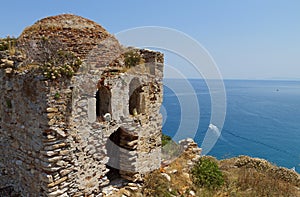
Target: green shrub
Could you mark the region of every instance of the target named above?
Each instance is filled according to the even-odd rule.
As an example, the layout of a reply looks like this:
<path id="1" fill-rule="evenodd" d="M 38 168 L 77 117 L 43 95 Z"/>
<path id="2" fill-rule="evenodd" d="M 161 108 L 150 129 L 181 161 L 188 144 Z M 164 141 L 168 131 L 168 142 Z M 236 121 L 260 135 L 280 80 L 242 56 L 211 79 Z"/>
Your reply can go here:
<path id="1" fill-rule="evenodd" d="M 124 59 L 125 63 L 125 66 L 129 68 L 133 67 L 140 64 L 144 63 L 144 59 L 143 59 L 138 51 L 134 50 L 131 50 L 124 53 L 125 61 Z"/>
<path id="2" fill-rule="evenodd" d="M 7 99 L 6 100 L 7 108 L 11 109 L 12 108 L 12 104 L 11 100 Z"/>
<path id="3" fill-rule="evenodd" d="M 59 100 L 61 96 L 57 91 L 54 96 L 54 97 L 57 101 L 58 98 Z"/>
<path id="4" fill-rule="evenodd" d="M 162 141 L 162 146 L 164 146 L 170 142 L 171 140 L 172 142 L 172 138 L 170 136 L 163 134 L 162 135 L 161 139 Z"/>
<path id="5" fill-rule="evenodd" d="M 161 139 L 162 141 L 162 159 L 166 159 L 167 160 L 177 158 L 182 152 L 183 151 L 180 145 L 178 145 L 175 141 L 174 142 L 170 136 L 163 134 L 162 135 Z"/>
<path id="6" fill-rule="evenodd" d="M 210 189 L 216 189 L 220 187 L 224 184 L 224 177 L 217 164 L 212 158 L 202 157 L 196 162 L 196 163 L 192 169 L 191 171 L 193 179 L 194 184 L 198 186 L 203 187 Z"/>
<path id="7" fill-rule="evenodd" d="M 17 38 L 10 38 L 9 36 L 6 38 L 0 39 L 0 51 L 4 51 L 9 50 L 10 53 L 14 53 L 12 52 L 15 51 L 16 39 Z M 14 54 L 10 54 L 12 55 Z"/>

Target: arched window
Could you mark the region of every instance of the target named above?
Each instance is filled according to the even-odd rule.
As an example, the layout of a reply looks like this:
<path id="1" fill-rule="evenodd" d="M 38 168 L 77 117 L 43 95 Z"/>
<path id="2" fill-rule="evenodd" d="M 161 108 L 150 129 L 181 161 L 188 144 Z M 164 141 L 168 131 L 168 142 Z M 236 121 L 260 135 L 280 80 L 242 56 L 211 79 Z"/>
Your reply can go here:
<path id="1" fill-rule="evenodd" d="M 145 111 L 145 98 L 143 94 L 143 90 L 142 87 L 143 87 L 140 83 L 138 78 L 133 78 L 129 85 L 129 112 L 131 115 L 135 115 L 146 112 Z"/>
<path id="2" fill-rule="evenodd" d="M 101 87 L 100 87 L 96 93 L 96 114 L 99 119 L 100 116 L 103 121 L 103 117 L 106 113 L 110 113 L 111 115 L 111 93 L 109 89 L 109 88 L 103 86 Z"/>

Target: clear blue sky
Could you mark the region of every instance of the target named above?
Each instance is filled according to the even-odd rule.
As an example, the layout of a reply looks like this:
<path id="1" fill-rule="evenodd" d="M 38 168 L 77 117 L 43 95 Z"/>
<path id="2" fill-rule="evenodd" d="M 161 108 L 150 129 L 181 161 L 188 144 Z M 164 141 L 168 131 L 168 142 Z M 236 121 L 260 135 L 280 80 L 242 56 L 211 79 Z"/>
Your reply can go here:
<path id="1" fill-rule="evenodd" d="M 0 37 L 11 35 L 17 37 L 25 27 L 44 17 L 64 13 L 73 13 L 93 20 L 99 23 L 113 34 L 125 29 L 142 26 L 161 26 L 173 28 L 184 32 L 197 40 L 210 52 L 217 64 L 224 78 L 261 79 L 300 79 L 300 1 L 296 0 L 209 0 L 205 1 L 197 0 L 184 1 L 166 0 L 155 0 L 147 1 L 137 0 L 121 1 L 111 0 L 107 1 L 95 0 L 30 0 L 22 1 L 10 0 L 1 2 Z"/>

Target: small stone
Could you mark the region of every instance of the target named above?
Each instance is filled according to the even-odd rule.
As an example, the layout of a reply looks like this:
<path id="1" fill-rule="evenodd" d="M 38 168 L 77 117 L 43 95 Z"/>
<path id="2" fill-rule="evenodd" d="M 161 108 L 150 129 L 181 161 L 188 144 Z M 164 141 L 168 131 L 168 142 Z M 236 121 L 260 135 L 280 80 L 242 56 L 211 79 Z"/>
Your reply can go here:
<path id="1" fill-rule="evenodd" d="M 54 119 L 50 119 L 48 123 L 50 126 L 54 125 L 55 124 L 55 120 Z"/>
<path id="2" fill-rule="evenodd" d="M 196 196 L 195 192 L 192 190 L 188 192 L 190 193 L 189 194 L 192 196 Z"/>
<path id="3" fill-rule="evenodd" d="M 61 190 L 59 190 L 59 189 L 53 192 L 48 194 L 47 196 L 52 197 L 58 197 L 56 196 L 61 195 L 65 193 L 68 189 L 69 188 L 65 188 Z"/>
<path id="4" fill-rule="evenodd" d="M 14 61 L 6 59 L 1 59 L 1 60 L 5 65 L 5 66 L 9 67 L 13 67 L 14 63 Z"/>
<path id="5" fill-rule="evenodd" d="M 137 191 L 138 189 L 138 187 L 128 187 L 128 189 L 130 189 L 132 191 Z"/>
<path id="6" fill-rule="evenodd" d="M 13 70 L 12 68 L 6 68 L 5 71 L 6 74 L 11 74 Z"/>
<path id="7" fill-rule="evenodd" d="M 67 135 L 66 134 L 63 130 L 59 129 L 55 129 L 56 133 L 62 137 L 66 137 Z"/>
<path id="8" fill-rule="evenodd" d="M 48 113 L 53 113 L 58 112 L 58 109 L 56 108 L 48 108 L 46 109 Z"/>
<path id="9" fill-rule="evenodd" d="M 56 137 L 53 135 L 49 134 L 46 136 L 47 140 L 47 141 L 51 141 L 56 140 Z"/>
<path id="10" fill-rule="evenodd" d="M 37 170 L 31 169 L 30 172 L 32 174 L 34 174 L 36 171 Z"/>
<path id="11" fill-rule="evenodd" d="M 172 170 L 168 173 L 175 174 L 179 171 L 175 169 L 173 170 Z"/>
<path id="12" fill-rule="evenodd" d="M 171 177 L 167 174 L 165 173 L 161 173 L 162 176 L 166 178 L 169 182 L 171 181 Z"/>
<path id="13" fill-rule="evenodd" d="M 40 151 L 43 155 L 50 156 L 56 155 L 57 153 L 58 152 L 50 151 Z"/>
<path id="14" fill-rule="evenodd" d="M 129 146 L 133 146 L 137 144 L 139 140 L 133 140 L 135 141 L 128 142 L 127 145 Z"/>
<path id="15" fill-rule="evenodd" d="M 48 113 L 47 116 L 50 120 L 51 119 L 57 114 L 53 113 Z"/>
<path id="16" fill-rule="evenodd" d="M 67 187 L 71 185 L 71 183 L 69 182 L 64 182 L 60 184 L 59 188 L 62 189 Z"/>
<path id="17" fill-rule="evenodd" d="M 66 146 L 67 144 L 63 142 L 62 143 L 56 144 L 51 145 L 47 146 L 44 147 L 44 150 L 48 151 L 58 149 Z"/>
<path id="18" fill-rule="evenodd" d="M 53 182 L 53 178 L 52 175 L 49 175 L 45 173 L 41 173 L 43 174 L 40 174 L 40 179 L 45 182 L 48 183 L 49 183 Z"/>
<path id="19" fill-rule="evenodd" d="M 47 158 L 47 161 L 51 163 L 57 162 L 58 161 L 62 159 L 62 156 L 55 156 L 51 158 Z"/>
<path id="20" fill-rule="evenodd" d="M 65 166 L 69 163 L 62 160 L 60 160 L 56 162 L 56 165 L 61 166 Z"/>
<path id="21" fill-rule="evenodd" d="M 187 179 L 191 178 L 190 177 L 190 175 L 189 174 L 184 172 L 183 174 L 182 172 L 183 177 Z"/>
<path id="22" fill-rule="evenodd" d="M 69 169 L 64 169 L 60 171 L 60 175 L 63 176 L 67 175 L 68 174 L 73 171 L 73 168 Z"/>
<path id="23" fill-rule="evenodd" d="M 82 111 L 82 109 L 78 107 L 77 109 L 77 113 L 81 113 Z"/>
<path id="24" fill-rule="evenodd" d="M 68 150 L 61 150 L 60 152 L 59 150 L 59 155 L 65 156 L 63 155 L 68 155 L 70 151 Z"/>
<path id="25" fill-rule="evenodd" d="M 201 156 L 199 155 L 195 155 L 195 157 L 191 160 L 194 162 L 198 161 L 199 160 Z"/>
<path id="26" fill-rule="evenodd" d="M 138 185 L 135 183 L 128 183 L 127 185 L 132 187 L 136 187 Z"/>
<path id="27" fill-rule="evenodd" d="M 16 166 L 17 164 L 18 166 L 22 165 L 23 162 L 20 160 L 16 160 L 15 164 L 16 162 Z"/>
<path id="28" fill-rule="evenodd" d="M 63 177 L 61 178 L 56 181 L 49 184 L 48 183 L 48 187 L 53 187 L 67 180 L 67 177 Z"/>
<path id="29" fill-rule="evenodd" d="M 120 191 L 122 194 L 122 196 L 126 197 L 130 197 L 131 196 L 131 192 L 125 189 L 121 189 Z"/>
<path id="30" fill-rule="evenodd" d="M 68 197 L 70 196 L 66 193 L 64 193 L 59 196 L 60 197 Z"/>
<path id="31" fill-rule="evenodd" d="M 87 104 L 87 100 L 82 100 L 78 101 L 77 105 L 78 103 L 78 106 L 83 107 L 85 107 Z"/>

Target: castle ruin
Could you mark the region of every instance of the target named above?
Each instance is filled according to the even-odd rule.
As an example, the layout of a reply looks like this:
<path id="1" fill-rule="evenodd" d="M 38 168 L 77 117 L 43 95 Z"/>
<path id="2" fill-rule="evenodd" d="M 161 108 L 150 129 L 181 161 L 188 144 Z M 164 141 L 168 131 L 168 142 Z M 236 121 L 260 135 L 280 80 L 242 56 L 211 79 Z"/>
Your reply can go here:
<path id="1" fill-rule="evenodd" d="M 64 14 L 43 19 L 38 21 L 33 25 L 25 29 L 21 35 L 14 41 L 6 40 L 7 49 L 0 50 L 0 188 L 11 187 L 24 196 L 87 196 L 101 193 L 101 189 L 110 183 L 109 177 L 114 174 L 132 181 L 138 181 L 142 179 L 143 175 L 160 167 L 162 116 L 159 112 L 162 101 L 163 54 L 149 50 L 123 47 L 115 38 L 99 25 L 92 21 L 81 17 L 69 14 Z"/>

